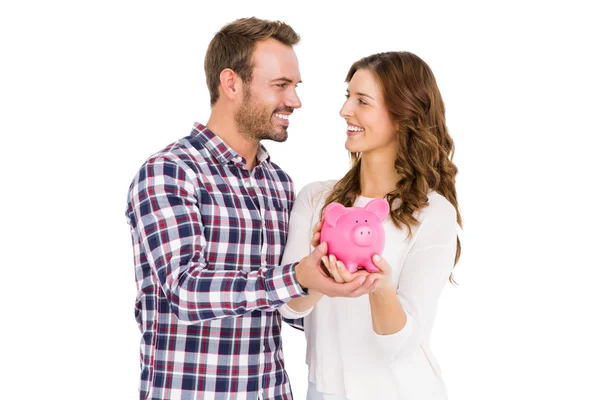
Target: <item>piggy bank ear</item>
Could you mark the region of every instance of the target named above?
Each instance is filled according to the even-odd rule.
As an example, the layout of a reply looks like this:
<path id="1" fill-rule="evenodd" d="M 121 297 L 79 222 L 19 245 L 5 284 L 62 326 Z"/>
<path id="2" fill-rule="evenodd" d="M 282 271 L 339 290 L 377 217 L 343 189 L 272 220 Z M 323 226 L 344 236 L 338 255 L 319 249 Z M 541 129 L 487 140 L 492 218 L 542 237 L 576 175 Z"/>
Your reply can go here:
<path id="1" fill-rule="evenodd" d="M 339 218 L 348 212 L 348 209 L 341 204 L 336 202 L 328 204 L 324 211 L 324 221 L 334 228 Z"/>
<path id="2" fill-rule="evenodd" d="M 377 216 L 380 221 L 383 221 L 389 214 L 389 204 L 387 200 L 383 199 L 374 199 L 369 202 L 364 208 L 368 211 L 373 213 Z"/>

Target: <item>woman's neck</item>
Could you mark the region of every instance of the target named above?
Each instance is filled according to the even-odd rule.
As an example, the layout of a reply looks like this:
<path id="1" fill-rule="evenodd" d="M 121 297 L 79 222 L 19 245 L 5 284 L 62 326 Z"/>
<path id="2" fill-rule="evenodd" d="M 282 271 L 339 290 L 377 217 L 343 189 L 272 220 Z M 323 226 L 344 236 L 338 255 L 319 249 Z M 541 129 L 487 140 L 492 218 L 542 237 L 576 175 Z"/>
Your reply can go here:
<path id="1" fill-rule="evenodd" d="M 367 153 L 363 153 L 361 158 L 360 181 L 361 195 L 370 198 L 382 198 L 388 193 L 392 191 L 396 188 L 396 183 L 400 180 L 400 176 L 395 169 L 395 154 L 388 154 L 381 152 L 376 153 L 371 152 Z"/>

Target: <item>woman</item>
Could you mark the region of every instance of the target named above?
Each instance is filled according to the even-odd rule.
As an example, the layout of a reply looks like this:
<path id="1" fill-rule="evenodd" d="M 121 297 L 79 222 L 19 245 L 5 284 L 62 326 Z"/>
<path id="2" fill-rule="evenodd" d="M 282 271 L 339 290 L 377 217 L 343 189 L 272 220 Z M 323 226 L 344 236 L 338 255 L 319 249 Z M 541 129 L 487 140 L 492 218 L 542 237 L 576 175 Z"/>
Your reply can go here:
<path id="1" fill-rule="evenodd" d="M 295 261 L 307 255 L 317 242 L 324 207 L 334 201 L 347 206 L 364 206 L 373 198 L 386 198 L 392 211 L 384 223 L 386 244 L 381 256 L 375 255 L 372 259 L 381 272 L 367 274 L 363 269 L 351 275 L 335 257 L 323 257 L 324 267 L 336 281 L 342 282 L 365 276 L 370 293 L 357 298 L 329 298 L 313 291 L 307 297 L 294 299 L 279 309 L 282 315 L 303 324 L 307 340 L 307 363 L 309 367 L 308 400 L 446 399 L 446 394 L 439 368 L 428 345 L 438 299 L 460 254 L 457 226 L 461 224 L 455 189 L 456 166 L 452 162 L 454 146 L 446 128 L 444 105 L 431 69 L 419 57 L 407 52 L 388 52 L 369 56 L 354 63 L 347 74 L 347 99 L 339 114 L 348 122 L 346 146 L 352 157 L 352 167 L 340 181 L 315 182 L 302 189 L 293 208 L 283 263 Z M 317 233 L 311 238 L 315 224 Z"/>

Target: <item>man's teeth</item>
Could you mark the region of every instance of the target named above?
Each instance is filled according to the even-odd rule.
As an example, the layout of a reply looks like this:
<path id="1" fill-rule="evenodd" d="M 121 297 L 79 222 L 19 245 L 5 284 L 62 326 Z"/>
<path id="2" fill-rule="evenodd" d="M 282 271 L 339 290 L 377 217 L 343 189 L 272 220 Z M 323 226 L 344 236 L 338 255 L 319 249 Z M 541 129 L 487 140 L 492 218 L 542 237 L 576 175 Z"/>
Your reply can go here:
<path id="1" fill-rule="evenodd" d="M 357 132 L 364 131 L 364 128 L 360 128 L 355 126 L 349 125 L 348 126 L 348 130 L 351 131 Z"/>
<path id="2" fill-rule="evenodd" d="M 279 114 L 280 113 L 275 113 L 274 115 L 279 118 L 287 120 L 289 119 L 289 115 Z"/>

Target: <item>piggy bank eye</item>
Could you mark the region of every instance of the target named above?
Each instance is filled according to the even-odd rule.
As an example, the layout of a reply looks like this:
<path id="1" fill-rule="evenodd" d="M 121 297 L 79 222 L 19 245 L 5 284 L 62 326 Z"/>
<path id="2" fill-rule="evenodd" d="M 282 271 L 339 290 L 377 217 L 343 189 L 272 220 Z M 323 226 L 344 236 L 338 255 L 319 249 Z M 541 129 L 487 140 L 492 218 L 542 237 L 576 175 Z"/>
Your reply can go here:
<path id="1" fill-rule="evenodd" d="M 369 222 L 366 220 L 365 218 L 365 222 Z"/>
<path id="2" fill-rule="evenodd" d="M 358 220 L 356 220 L 356 223 L 358 223 Z"/>

